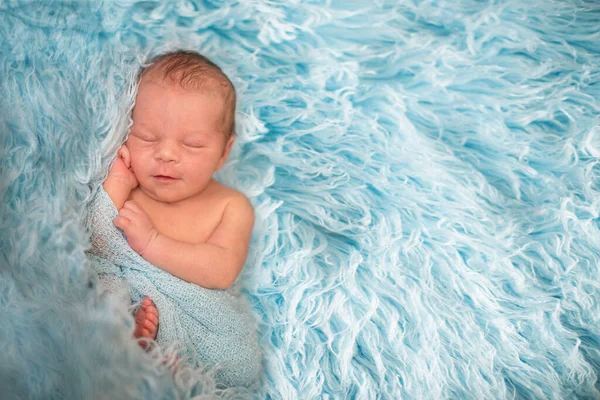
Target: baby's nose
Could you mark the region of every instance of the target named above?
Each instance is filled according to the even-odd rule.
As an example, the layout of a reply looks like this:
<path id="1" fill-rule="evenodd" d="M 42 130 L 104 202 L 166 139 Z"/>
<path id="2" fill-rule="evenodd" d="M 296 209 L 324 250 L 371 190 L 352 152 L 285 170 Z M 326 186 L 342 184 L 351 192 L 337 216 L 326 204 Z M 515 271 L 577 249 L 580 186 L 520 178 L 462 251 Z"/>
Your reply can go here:
<path id="1" fill-rule="evenodd" d="M 161 143 L 158 147 L 156 155 L 157 159 L 163 162 L 172 162 L 178 160 L 178 153 L 176 145 L 167 141 Z"/>

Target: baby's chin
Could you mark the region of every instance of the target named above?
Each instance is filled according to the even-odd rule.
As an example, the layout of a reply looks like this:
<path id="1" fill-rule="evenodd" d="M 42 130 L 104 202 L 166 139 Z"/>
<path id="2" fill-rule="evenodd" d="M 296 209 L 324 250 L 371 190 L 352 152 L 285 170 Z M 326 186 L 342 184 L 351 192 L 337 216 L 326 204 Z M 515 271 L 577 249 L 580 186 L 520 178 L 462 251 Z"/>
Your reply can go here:
<path id="1" fill-rule="evenodd" d="M 140 189 L 145 195 L 154 200 L 159 202 L 166 203 L 176 203 L 186 199 L 190 196 L 173 189 L 161 188 L 145 187 L 140 185 Z"/>

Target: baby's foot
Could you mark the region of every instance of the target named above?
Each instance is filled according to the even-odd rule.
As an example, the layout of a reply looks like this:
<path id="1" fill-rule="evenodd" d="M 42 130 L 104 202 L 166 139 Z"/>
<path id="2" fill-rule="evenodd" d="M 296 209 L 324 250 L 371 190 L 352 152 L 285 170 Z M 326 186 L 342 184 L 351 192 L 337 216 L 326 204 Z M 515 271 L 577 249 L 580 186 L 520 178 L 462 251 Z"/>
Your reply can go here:
<path id="1" fill-rule="evenodd" d="M 149 297 L 145 297 L 142 301 L 141 305 L 135 316 L 135 323 L 134 338 L 143 338 L 156 339 L 158 328 L 158 311 L 153 301 Z M 140 340 L 140 345 L 145 348 L 146 346 L 146 342 Z"/>

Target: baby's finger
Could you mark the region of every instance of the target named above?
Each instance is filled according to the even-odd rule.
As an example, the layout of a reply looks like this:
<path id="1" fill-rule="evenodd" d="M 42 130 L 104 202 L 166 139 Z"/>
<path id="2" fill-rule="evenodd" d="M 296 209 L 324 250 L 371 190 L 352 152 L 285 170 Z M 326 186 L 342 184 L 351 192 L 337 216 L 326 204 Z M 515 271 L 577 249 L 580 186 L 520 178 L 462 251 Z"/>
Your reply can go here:
<path id="1" fill-rule="evenodd" d="M 131 222 L 128 218 L 121 216 L 117 216 L 113 221 L 114 225 L 118 228 L 124 230 L 128 227 Z"/>
<path id="2" fill-rule="evenodd" d="M 127 219 L 130 221 L 134 220 L 136 216 L 135 212 L 132 210 L 128 208 L 123 207 L 119 212 L 119 216 Z"/>
<path id="3" fill-rule="evenodd" d="M 133 200 L 129 200 L 125 202 L 123 207 L 130 210 L 135 212 L 139 212 L 142 211 L 138 204 L 134 201 Z"/>

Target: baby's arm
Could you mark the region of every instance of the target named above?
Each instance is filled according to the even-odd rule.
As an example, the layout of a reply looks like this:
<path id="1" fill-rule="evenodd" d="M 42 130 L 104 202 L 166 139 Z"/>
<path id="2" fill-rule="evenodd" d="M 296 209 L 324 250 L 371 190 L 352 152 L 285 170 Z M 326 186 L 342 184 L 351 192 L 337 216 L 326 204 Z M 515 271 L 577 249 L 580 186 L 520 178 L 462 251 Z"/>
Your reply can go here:
<path id="1" fill-rule="evenodd" d="M 117 158 L 113 164 L 106 180 L 103 185 L 103 187 L 111 199 L 118 210 L 120 210 L 129 196 L 131 192 L 138 184 L 136 177 L 130 168 L 130 153 L 125 144 L 119 149 Z"/>
<path id="2" fill-rule="evenodd" d="M 131 247 L 149 262 L 179 278 L 209 289 L 225 289 L 231 286 L 241 271 L 247 258 L 248 249 L 254 222 L 254 212 L 251 204 L 245 196 L 238 194 L 226 206 L 220 223 L 213 234 L 205 243 L 195 244 L 181 242 L 167 237 L 157 232 L 143 211 L 132 201 L 126 202 L 119 216 L 115 220 L 115 225 L 124 231 Z"/>

